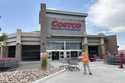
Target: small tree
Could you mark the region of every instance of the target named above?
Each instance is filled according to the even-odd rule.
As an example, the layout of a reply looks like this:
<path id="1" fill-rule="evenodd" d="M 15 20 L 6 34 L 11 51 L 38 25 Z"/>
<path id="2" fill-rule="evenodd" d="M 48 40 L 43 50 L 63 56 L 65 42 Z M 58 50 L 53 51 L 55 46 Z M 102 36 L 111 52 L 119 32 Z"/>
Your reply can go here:
<path id="1" fill-rule="evenodd" d="M 0 37 L 0 41 L 4 41 L 7 40 L 7 36 L 4 32 Z"/>

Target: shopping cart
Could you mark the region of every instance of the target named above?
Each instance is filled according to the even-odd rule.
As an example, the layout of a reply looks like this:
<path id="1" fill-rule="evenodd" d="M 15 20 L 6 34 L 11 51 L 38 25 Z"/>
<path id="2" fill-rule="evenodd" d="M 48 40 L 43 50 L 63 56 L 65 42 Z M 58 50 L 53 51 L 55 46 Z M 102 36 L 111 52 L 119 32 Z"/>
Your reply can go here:
<path id="1" fill-rule="evenodd" d="M 67 66 L 65 67 L 67 71 L 80 71 L 79 64 L 79 59 L 75 57 L 76 58 L 68 58 L 67 61 Z"/>

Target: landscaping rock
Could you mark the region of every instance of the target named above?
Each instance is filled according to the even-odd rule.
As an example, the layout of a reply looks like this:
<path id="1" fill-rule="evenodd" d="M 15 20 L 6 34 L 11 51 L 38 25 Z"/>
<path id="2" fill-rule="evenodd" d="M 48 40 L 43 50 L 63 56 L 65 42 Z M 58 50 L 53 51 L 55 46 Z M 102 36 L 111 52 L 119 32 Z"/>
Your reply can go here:
<path id="1" fill-rule="evenodd" d="M 0 75 L 0 83 L 32 83 L 34 81 L 49 75 L 50 74 L 54 73 L 60 70 L 61 69 L 55 68 L 50 68 L 49 71 L 45 71 L 47 72 L 38 69 L 34 69 L 30 70 L 31 69 L 19 71 L 18 69 L 18 71 L 6 72 L 1 72 Z"/>

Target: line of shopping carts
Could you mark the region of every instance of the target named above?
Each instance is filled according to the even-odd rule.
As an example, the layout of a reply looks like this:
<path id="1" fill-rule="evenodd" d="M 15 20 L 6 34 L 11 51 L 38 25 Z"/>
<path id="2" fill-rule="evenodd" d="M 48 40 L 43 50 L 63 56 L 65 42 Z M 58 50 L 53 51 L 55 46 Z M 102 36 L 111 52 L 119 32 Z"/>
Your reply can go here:
<path id="1" fill-rule="evenodd" d="M 76 58 L 66 58 L 63 63 L 65 64 L 61 66 L 60 67 L 60 68 L 64 68 L 68 71 L 80 71 L 80 69 L 79 65 L 80 59 L 79 59 L 75 57 Z"/>

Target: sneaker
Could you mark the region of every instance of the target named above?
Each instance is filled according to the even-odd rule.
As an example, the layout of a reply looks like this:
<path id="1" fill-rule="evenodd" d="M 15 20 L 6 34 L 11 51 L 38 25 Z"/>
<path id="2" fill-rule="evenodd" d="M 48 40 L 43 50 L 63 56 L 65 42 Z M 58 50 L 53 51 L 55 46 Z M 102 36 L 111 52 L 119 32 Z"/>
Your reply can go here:
<path id="1" fill-rule="evenodd" d="M 90 75 L 92 75 L 91 71 L 89 74 Z"/>

